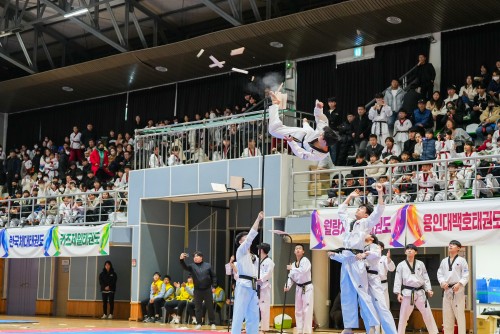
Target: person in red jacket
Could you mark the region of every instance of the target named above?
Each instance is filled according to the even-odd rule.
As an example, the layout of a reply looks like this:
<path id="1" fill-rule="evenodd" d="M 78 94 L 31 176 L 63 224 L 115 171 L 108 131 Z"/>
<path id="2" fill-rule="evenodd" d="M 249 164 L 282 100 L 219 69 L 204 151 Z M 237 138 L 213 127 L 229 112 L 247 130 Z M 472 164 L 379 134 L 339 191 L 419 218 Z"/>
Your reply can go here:
<path id="1" fill-rule="evenodd" d="M 113 176 L 113 173 L 109 171 L 108 166 L 109 166 L 108 153 L 105 149 L 103 142 L 99 141 L 96 149 L 91 152 L 90 158 L 91 168 L 95 175 L 98 180 L 102 181 L 106 181 Z"/>

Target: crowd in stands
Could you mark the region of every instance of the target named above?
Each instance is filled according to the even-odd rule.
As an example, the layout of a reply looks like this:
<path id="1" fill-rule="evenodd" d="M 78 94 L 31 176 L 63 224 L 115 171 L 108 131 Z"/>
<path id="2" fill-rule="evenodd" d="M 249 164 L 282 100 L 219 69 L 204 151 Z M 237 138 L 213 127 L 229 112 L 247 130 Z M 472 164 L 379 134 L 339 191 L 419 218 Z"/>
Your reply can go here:
<path id="1" fill-rule="evenodd" d="M 453 170 L 454 166 L 445 166 L 440 160 L 457 157 L 464 157 L 463 166 L 457 166 L 455 188 L 462 184 L 465 191 L 475 184 L 474 195 L 491 197 L 498 192 L 497 177 L 500 173 L 496 161 L 491 161 L 492 166 L 476 166 L 465 158 L 478 155 L 499 153 L 500 103 L 500 61 L 497 61 L 491 74 L 485 65 L 481 65 L 478 75 L 464 75 L 465 79 L 460 89 L 454 84 L 449 85 L 445 97 L 438 91 L 433 91 L 435 71 L 424 55 L 419 55 L 419 64 L 410 75 L 409 85 L 403 88 L 397 79 L 392 80 L 390 87 L 375 96 L 375 104 L 368 108 L 361 104 L 354 113 L 338 107 L 336 98 L 329 98 L 324 111 L 331 128 L 338 132 L 340 140 L 330 148 L 330 156 L 319 164 L 319 168 L 329 169 L 335 166 L 374 166 L 366 171 L 366 180 L 359 179 L 355 182 L 370 185 L 376 180 L 383 181 L 385 176 L 393 189 L 389 193 L 400 193 L 405 180 L 420 188 L 432 185 L 420 184 L 420 170 L 393 171 L 388 175 L 388 168 L 375 166 L 379 164 L 418 161 L 430 161 L 430 177 L 438 189 L 449 186 L 441 185 L 444 172 Z M 182 131 L 166 136 L 160 135 L 151 139 L 135 139 L 132 133 L 120 134 L 112 130 L 100 137 L 89 123 L 82 133 L 76 125 L 62 143 L 55 143 L 48 137 L 31 147 L 25 145 L 9 150 L 8 157 L 0 146 L 0 193 L 3 199 L 0 205 L 0 218 L 4 223 L 7 217 L 27 220 L 32 224 L 80 221 L 82 215 L 100 221 L 115 210 L 124 210 L 127 195 L 117 197 L 113 190 L 127 188 L 129 173 L 134 167 L 151 168 L 242 157 L 249 157 L 272 153 L 287 153 L 287 144 L 270 138 L 261 121 L 255 120 L 219 127 Z M 195 114 L 194 121 L 210 122 L 219 117 L 242 114 L 256 107 L 259 97 L 246 94 L 241 104 L 221 109 L 214 108 L 203 115 Z M 178 119 L 142 122 L 140 116 L 135 117 L 133 129 L 142 131 L 179 123 Z M 424 196 L 424 200 L 443 197 L 432 194 Z M 458 198 L 462 190 L 447 192 Z M 331 193 L 335 188 L 341 180 L 333 180 Z M 190 123 L 190 118 L 184 115 L 182 123 Z M 144 157 L 143 163 L 137 164 L 138 155 Z M 419 201 L 423 196 L 412 196 Z M 263 96 L 269 96 L 267 88 Z M 79 193 L 90 195 L 72 195 Z"/>
<path id="2" fill-rule="evenodd" d="M 194 285 L 192 276 L 188 275 L 186 282 L 172 282 L 170 275 L 164 275 L 162 281 L 160 273 L 156 272 L 153 276 L 153 280 L 150 287 L 149 297 L 141 301 L 141 307 L 143 316 L 143 322 L 181 324 L 197 324 L 195 315 L 195 311 L 193 298 L 194 296 Z M 219 318 L 215 321 L 218 321 L 219 326 L 222 322 L 222 311 L 225 304 L 232 304 L 232 299 L 226 299 L 224 290 L 220 285 L 212 289 L 213 298 L 214 304 L 214 309 Z M 204 309 L 202 313 L 206 315 L 205 305 L 203 305 Z M 166 318 L 161 317 L 164 313 Z"/>
<path id="3" fill-rule="evenodd" d="M 330 156 L 319 164 L 319 169 L 330 169 L 337 166 L 369 167 L 365 170 L 353 170 L 350 174 L 334 176 L 328 191 L 329 197 L 321 206 L 332 206 L 342 202 L 343 194 L 358 188 L 366 195 L 356 200 L 373 202 L 376 192 L 371 185 L 378 181 L 386 185 L 386 201 L 394 203 L 418 202 L 435 200 L 460 199 L 466 194 L 475 198 L 490 197 L 499 194 L 500 166 L 495 157 L 479 161 L 471 158 L 500 154 L 500 61 L 496 61 L 495 68 L 490 75 L 485 65 L 481 65 L 479 75 L 465 75 L 464 85 L 459 88 L 453 84 L 447 85 L 447 96 L 441 96 L 441 92 L 422 88 L 433 84 L 435 72 L 424 56 L 420 54 L 419 62 L 408 90 L 402 89 L 397 79 L 392 80 L 390 87 L 375 96 L 375 104 L 367 110 L 364 105 L 358 106 L 356 115 L 339 109 L 335 98 L 330 98 L 325 113 L 329 120 L 329 126 L 340 134 L 340 141 L 330 149 Z M 442 161 L 453 158 L 462 158 L 450 163 Z M 421 161 L 418 166 L 406 163 Z M 401 164 L 393 167 L 384 164 Z"/>
<path id="4" fill-rule="evenodd" d="M 0 223 L 3 227 L 8 221 L 12 227 L 21 224 L 37 225 L 66 223 L 101 222 L 110 220 L 110 215 L 126 212 L 127 202 L 127 193 L 129 173 L 132 168 L 133 140 L 127 133 L 125 139 L 108 137 L 106 141 L 98 139 L 92 124 L 88 124 L 86 129 L 82 134 L 75 125 L 72 132 L 61 145 L 57 145 L 47 137 L 41 143 L 29 148 L 25 145 L 11 149 L 7 157 L 0 146 L 0 193 L 2 197 L 0 204 Z"/>

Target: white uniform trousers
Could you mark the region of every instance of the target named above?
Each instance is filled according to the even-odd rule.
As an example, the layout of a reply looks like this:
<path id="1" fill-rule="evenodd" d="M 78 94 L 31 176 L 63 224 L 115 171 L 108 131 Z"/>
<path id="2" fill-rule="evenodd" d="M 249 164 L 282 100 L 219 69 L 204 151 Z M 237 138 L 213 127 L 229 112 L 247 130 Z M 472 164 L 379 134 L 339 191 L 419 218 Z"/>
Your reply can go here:
<path id="1" fill-rule="evenodd" d="M 234 334 L 241 334 L 243 320 L 246 320 L 246 332 L 249 334 L 258 334 L 259 320 L 259 303 L 256 291 L 249 287 L 242 286 L 237 284 L 235 290 L 235 299 L 233 313 L 231 333 Z"/>
<path id="2" fill-rule="evenodd" d="M 368 282 L 365 265 L 363 261 L 358 261 L 355 256 L 349 256 L 342 262 L 341 277 L 341 304 L 343 317 L 344 327 L 354 329 L 359 328 L 358 309 L 358 296 L 359 298 L 359 305 L 361 308 L 361 313 L 365 326 L 371 327 L 380 325 L 372 300 L 368 293 Z"/>
<path id="3" fill-rule="evenodd" d="M 443 301 L 443 316 L 444 334 L 453 334 L 454 332 L 455 318 L 458 326 L 458 334 L 466 334 L 465 304 L 465 300 L 464 287 L 461 286 L 457 292 L 453 293 L 451 288 L 444 292 Z"/>
<path id="4" fill-rule="evenodd" d="M 368 274 L 368 279 L 369 287 L 368 291 L 370 296 L 372 297 L 372 301 L 376 311 L 382 328 L 385 334 L 396 334 L 397 332 L 396 327 L 393 316 L 389 309 L 388 305 L 389 305 L 386 301 L 386 296 L 387 289 L 384 290 L 380 278 L 377 274 Z M 387 286 L 387 283 L 384 284 Z"/>
<path id="5" fill-rule="evenodd" d="M 295 301 L 295 318 L 296 322 L 297 334 L 312 334 L 313 308 L 313 304 L 314 290 L 312 284 L 305 285 L 305 293 L 302 287 L 296 286 Z"/>
<path id="6" fill-rule="evenodd" d="M 261 321 L 261 330 L 264 331 L 269 331 L 270 317 L 270 313 L 271 291 L 271 287 L 270 285 L 268 286 L 260 289 L 260 297 L 259 302 Z"/>
<path id="7" fill-rule="evenodd" d="M 415 306 L 421 312 L 423 320 L 426 326 L 427 330 L 429 334 L 438 334 L 439 332 L 437 326 L 433 317 L 429 302 L 425 308 L 426 299 L 424 295 L 419 294 L 415 291 L 414 298 L 414 305 L 411 305 L 411 296 L 403 296 L 403 300 L 401 304 L 399 321 L 398 328 L 398 334 L 405 334 L 407 322 Z"/>
<path id="8" fill-rule="evenodd" d="M 269 127 L 269 132 L 274 138 L 282 139 L 286 136 L 291 136 L 299 140 L 303 140 L 307 132 L 303 128 L 295 127 L 291 127 L 283 125 L 283 124 L 279 117 L 279 112 L 278 108 L 269 108 L 269 122 L 268 129 Z"/>

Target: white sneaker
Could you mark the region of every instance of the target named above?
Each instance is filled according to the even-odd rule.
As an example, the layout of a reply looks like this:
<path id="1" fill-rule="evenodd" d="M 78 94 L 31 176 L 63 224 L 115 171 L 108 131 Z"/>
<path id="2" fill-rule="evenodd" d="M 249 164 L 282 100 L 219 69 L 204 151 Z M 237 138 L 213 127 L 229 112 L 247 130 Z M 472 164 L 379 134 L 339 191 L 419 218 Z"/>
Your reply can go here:
<path id="1" fill-rule="evenodd" d="M 100 318 L 103 319 L 107 319 L 107 315 L 106 314 L 102 314 L 104 315 Z"/>
<path id="2" fill-rule="evenodd" d="M 194 329 L 196 330 L 200 330 L 202 326 L 200 325 L 202 324 L 197 324 Z"/>
<path id="3" fill-rule="evenodd" d="M 197 324 L 196 318 L 193 318 L 192 320 L 192 324 L 194 325 L 198 325 Z"/>
<path id="4" fill-rule="evenodd" d="M 215 324 L 212 324 L 211 326 L 211 330 L 216 330 L 217 329 Z"/>
<path id="5" fill-rule="evenodd" d="M 172 323 L 176 324 L 179 324 L 180 322 L 180 317 L 178 316 L 176 316 L 173 321 L 175 321 Z"/>
<path id="6" fill-rule="evenodd" d="M 109 314 L 108 317 L 108 319 L 113 319 L 113 315 L 111 314 Z"/>

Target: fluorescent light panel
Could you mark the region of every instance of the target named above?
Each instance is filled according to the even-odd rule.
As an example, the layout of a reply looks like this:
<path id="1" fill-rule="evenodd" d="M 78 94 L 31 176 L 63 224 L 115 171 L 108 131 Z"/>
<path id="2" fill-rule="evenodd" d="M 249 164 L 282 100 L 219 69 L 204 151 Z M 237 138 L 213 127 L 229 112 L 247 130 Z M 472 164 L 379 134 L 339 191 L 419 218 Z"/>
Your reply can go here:
<path id="1" fill-rule="evenodd" d="M 64 15 L 65 18 L 67 18 L 81 15 L 86 13 L 90 10 L 87 8 L 83 8 L 70 12 Z"/>

